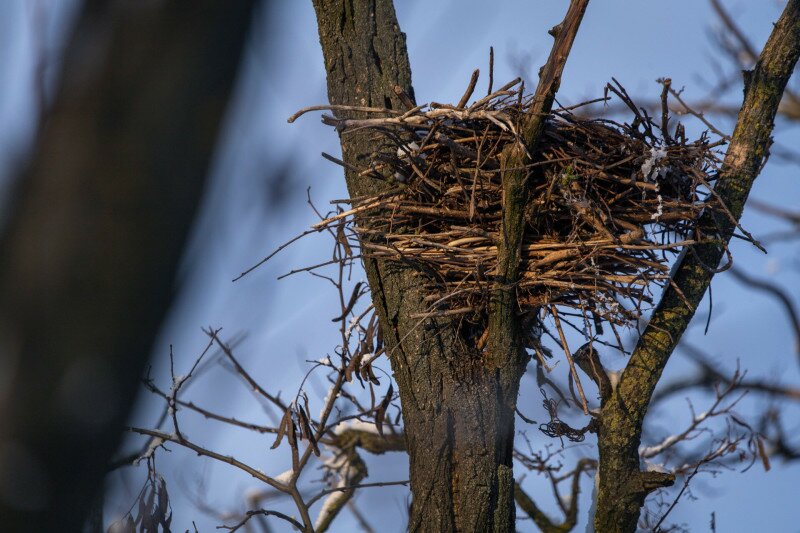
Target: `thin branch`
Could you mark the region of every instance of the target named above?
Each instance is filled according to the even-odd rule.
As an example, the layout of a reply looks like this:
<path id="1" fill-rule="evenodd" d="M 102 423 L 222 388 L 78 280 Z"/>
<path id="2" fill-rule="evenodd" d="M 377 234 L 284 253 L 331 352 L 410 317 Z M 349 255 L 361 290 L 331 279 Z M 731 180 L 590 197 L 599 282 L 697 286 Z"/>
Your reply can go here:
<path id="1" fill-rule="evenodd" d="M 217 332 L 210 329 L 204 331 L 219 347 L 234 366 L 236 371 L 248 384 L 253 390 L 271 402 L 282 411 L 286 411 L 287 407 L 281 400 L 264 390 L 244 368 L 233 354 L 229 346 L 224 343 L 217 335 Z"/>
<path id="2" fill-rule="evenodd" d="M 253 510 L 247 511 L 244 518 L 236 524 L 230 526 L 226 525 L 217 526 L 217 529 L 223 529 L 234 532 L 245 526 L 251 518 L 258 516 L 275 516 L 290 523 L 295 528 L 300 531 L 304 529 L 303 525 L 293 518 L 283 513 L 276 511 L 260 509 L 261 510 Z"/>
<path id="3" fill-rule="evenodd" d="M 332 488 L 323 490 L 313 497 L 308 500 L 307 504 L 309 507 L 325 496 L 335 493 L 363 488 L 383 487 L 390 486 L 406 486 L 411 482 L 408 480 L 401 480 L 403 481 L 379 482 L 365 483 Z"/>
<path id="4" fill-rule="evenodd" d="M 565 475 L 561 479 L 571 479 L 570 497 L 565 509 L 563 509 L 563 502 L 558 493 L 556 486 L 559 481 L 552 478 L 554 491 L 564 512 L 564 521 L 559 524 L 554 523 L 536 504 L 522 488 L 519 482 L 515 483 L 515 501 L 519 506 L 534 522 L 543 533 L 565 533 L 571 531 L 577 523 L 578 513 L 578 506 L 580 491 L 580 477 L 583 472 L 596 466 L 594 459 L 582 458 L 578 462 L 574 470 Z"/>
<path id="5" fill-rule="evenodd" d="M 551 316 L 553 317 L 558 333 L 559 333 L 560 343 L 567 359 L 572 377 L 575 381 L 578 391 L 584 413 L 584 414 L 589 415 L 587 402 L 579 376 L 575 368 L 575 364 L 567 344 L 566 338 L 561 325 L 555 306 L 551 306 Z"/>
<path id="6" fill-rule="evenodd" d="M 226 456 L 202 447 L 187 440 L 180 438 L 176 435 L 150 429 L 134 427 L 129 427 L 128 430 L 135 433 L 152 437 L 177 444 L 193 451 L 199 455 L 211 458 L 235 467 L 249 474 L 253 477 L 263 482 L 284 493 L 288 492 L 287 486 L 244 463 L 231 456 Z"/>

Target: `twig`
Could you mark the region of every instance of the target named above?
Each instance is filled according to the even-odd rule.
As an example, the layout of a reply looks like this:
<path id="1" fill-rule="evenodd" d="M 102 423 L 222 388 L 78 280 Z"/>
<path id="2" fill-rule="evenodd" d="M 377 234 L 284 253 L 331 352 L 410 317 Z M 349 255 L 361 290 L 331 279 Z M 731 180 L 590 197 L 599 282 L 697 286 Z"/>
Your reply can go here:
<path id="1" fill-rule="evenodd" d="M 576 371 L 574 362 L 567 343 L 560 321 L 558 317 L 558 313 L 555 306 L 550 305 L 550 313 L 554 320 L 561 341 L 561 345 L 564 351 L 570 368 L 570 372 L 576 384 L 581 401 L 583 410 L 585 415 L 589 414 L 587 402 L 579 376 Z"/>

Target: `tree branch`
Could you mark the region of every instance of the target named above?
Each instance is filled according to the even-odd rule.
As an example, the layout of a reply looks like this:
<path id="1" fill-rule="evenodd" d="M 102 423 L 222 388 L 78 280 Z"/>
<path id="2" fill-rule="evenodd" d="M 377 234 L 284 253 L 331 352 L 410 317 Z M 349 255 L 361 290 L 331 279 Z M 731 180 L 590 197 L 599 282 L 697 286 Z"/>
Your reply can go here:
<path id="1" fill-rule="evenodd" d="M 519 169 L 502 173 L 504 195 L 503 220 L 498 248 L 498 282 L 495 287 L 496 299 L 491 313 L 489 332 L 492 339 L 501 339 L 507 335 L 508 325 L 515 304 L 513 284 L 517 278 L 524 228 L 524 208 L 526 203 L 525 184 L 529 170 L 522 168 L 524 159 L 534 152 L 552 106 L 568 56 L 589 0 L 572 0 L 564 20 L 549 32 L 556 38 L 547 61 L 540 71 L 540 81 L 534 96 L 534 100 L 520 133 L 522 144 L 511 145 L 502 159 L 502 168 Z"/>
<path id="2" fill-rule="evenodd" d="M 686 391 L 693 388 L 712 388 L 717 382 L 726 385 L 733 383 L 733 378 L 711 364 L 706 356 L 698 348 L 683 341 L 680 346 L 687 356 L 699 366 L 699 372 L 691 377 L 684 376 L 670 383 L 663 385 L 653 394 L 651 404 L 652 405 L 682 391 Z M 762 379 L 747 379 L 741 378 L 736 385 L 737 389 L 749 390 L 785 400 L 800 401 L 800 388 L 783 386 L 774 381 Z"/>
<path id="3" fill-rule="evenodd" d="M 525 367 L 526 361 L 517 309 L 516 288 L 525 224 L 524 215 L 528 197 L 526 183 L 530 171 L 524 167 L 523 161 L 535 151 L 559 87 L 562 73 L 589 0 L 572 0 L 563 21 L 550 31 L 555 40 L 547 61 L 540 71 L 540 80 L 535 93 L 533 102 L 520 133 L 521 143 L 512 144 L 501 158 L 503 197 L 503 215 L 497 253 L 497 275 L 489 310 L 489 347 L 488 356 L 491 366 L 502 369 L 500 374 L 504 387 L 514 397 L 504 400 L 515 405 L 519 379 Z M 573 368 L 573 376 L 581 388 L 579 379 Z"/>
<path id="4" fill-rule="evenodd" d="M 515 483 L 515 501 L 519 506 L 534 522 L 543 533 L 565 533 L 571 531 L 577 523 L 578 504 L 580 492 L 580 477 L 583 472 L 594 464 L 594 459 L 583 458 L 578 461 L 574 471 L 565 475 L 571 479 L 570 499 L 565 511 L 565 517 L 563 522 L 559 524 L 554 523 L 523 490 L 519 483 Z M 555 496 L 559 498 L 557 491 Z"/>
<path id="5" fill-rule="evenodd" d="M 735 228 L 734 222 L 719 213 L 708 212 L 701 217 L 700 228 L 710 233 L 717 232 L 718 244 L 694 245 L 678 264 L 673 277 L 674 285 L 667 288 L 621 377 L 619 385 L 603 408 L 599 438 L 600 458 L 600 487 L 595 524 L 597 531 L 635 531 L 641 507 L 648 492 L 644 477 L 654 473 L 640 471 L 638 449 L 643 420 L 656 385 L 670 356 L 688 325 L 713 276 L 712 268 L 718 265 Z M 767 157 L 774 120 L 783 92 L 800 54 L 800 0 L 790 0 L 773 30 L 753 71 L 745 73 L 745 96 L 734 133 L 721 170 L 716 192 L 738 222 L 748 194 Z M 654 481 L 668 483 L 667 479 Z"/>

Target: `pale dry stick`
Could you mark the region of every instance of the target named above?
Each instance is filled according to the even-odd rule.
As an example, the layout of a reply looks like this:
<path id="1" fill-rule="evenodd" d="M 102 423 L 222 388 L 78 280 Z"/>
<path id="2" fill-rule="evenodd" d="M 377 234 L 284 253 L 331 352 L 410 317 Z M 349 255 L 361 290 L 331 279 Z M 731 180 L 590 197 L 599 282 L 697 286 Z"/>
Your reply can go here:
<path id="1" fill-rule="evenodd" d="M 518 91 L 510 91 L 511 88 L 521 83 L 523 78 L 517 77 L 493 93 L 490 94 L 473 103 L 470 107 L 472 109 L 477 109 L 494 99 L 500 96 L 507 96 L 516 95 Z"/>
<path id="2" fill-rule="evenodd" d="M 584 414 L 588 415 L 589 413 L 587 402 L 579 376 L 576 371 L 573 359 L 571 354 L 562 328 L 560 322 L 557 311 L 554 305 L 550 305 L 550 312 L 554 320 L 561 342 L 562 346 L 569 364 L 570 370 L 577 387 L 582 404 Z"/>
<path id="3" fill-rule="evenodd" d="M 477 68 L 472 74 L 469 84 L 463 95 L 457 104 L 456 109 L 463 109 L 473 93 L 478 80 L 480 71 Z"/>
<path id="4" fill-rule="evenodd" d="M 385 203 L 397 200 L 402 200 L 402 196 L 398 195 L 389 198 L 377 200 L 361 206 L 348 210 L 326 219 L 312 225 L 313 230 L 308 230 L 288 243 L 287 244 L 294 242 L 303 236 L 324 229 L 332 223 L 352 215 L 380 206 Z M 260 265 L 268 259 L 268 258 L 259 263 Z"/>
<path id="5" fill-rule="evenodd" d="M 503 110 L 494 110 L 476 109 L 472 107 L 467 109 L 437 108 L 412 115 L 400 117 L 386 117 L 366 119 L 340 119 L 327 115 L 322 116 L 323 123 L 332 126 L 344 132 L 351 132 L 356 129 L 373 128 L 387 126 L 411 126 L 423 128 L 430 127 L 429 123 L 439 118 L 460 121 L 466 121 L 474 119 L 482 119 L 490 121 L 504 131 L 516 135 L 516 128 L 508 115 Z"/>
<path id="6" fill-rule="evenodd" d="M 385 108 L 381 108 L 341 105 L 317 105 L 304 108 L 301 109 L 287 119 L 287 123 L 292 123 L 298 119 L 299 117 L 309 112 L 329 110 L 334 111 L 348 111 L 374 113 L 384 113 L 398 115 L 403 115 L 396 110 Z"/>
<path id="7" fill-rule="evenodd" d="M 419 313 L 411 315 L 410 314 L 410 318 L 421 318 L 419 319 L 435 318 L 453 316 L 462 314 L 466 314 L 474 311 L 474 307 L 462 307 L 460 308 L 428 312 L 426 313 Z"/>
<path id="8" fill-rule="evenodd" d="M 414 103 L 405 91 L 398 85 L 393 86 L 393 92 L 397 95 L 400 100 L 407 109 L 412 109 L 416 107 Z"/>

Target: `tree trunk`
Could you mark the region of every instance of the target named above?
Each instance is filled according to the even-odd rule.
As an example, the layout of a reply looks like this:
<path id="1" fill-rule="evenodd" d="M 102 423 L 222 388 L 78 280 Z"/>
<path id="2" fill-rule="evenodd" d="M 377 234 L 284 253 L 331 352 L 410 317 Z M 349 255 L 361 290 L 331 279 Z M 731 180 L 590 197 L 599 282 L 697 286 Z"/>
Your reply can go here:
<path id="1" fill-rule="evenodd" d="M 488 355 L 476 348 L 476 332 L 463 329 L 457 318 L 410 319 L 412 315 L 427 312 L 423 274 L 395 262 L 367 259 L 363 260 L 402 403 L 407 450 L 409 454 L 412 500 L 409 529 L 413 531 L 513 531 L 515 527 L 514 484 L 512 465 L 515 403 L 526 356 L 520 344 L 516 317 L 494 326 L 501 333 L 490 342 Z M 398 87 L 414 100 L 405 36 L 401 33 L 391 0 L 314 0 L 327 76 L 329 103 L 405 109 L 394 88 Z M 340 137 L 344 162 L 362 168 L 365 157 L 375 151 L 369 134 L 356 132 Z M 345 176 L 351 197 L 378 193 L 387 188 L 386 183 L 348 171 Z"/>
<path id="2" fill-rule="evenodd" d="M 171 2 L 88 2 L 65 58 L 63 82 L 52 112 L 46 117 L 30 170 L 22 176 L 11 219 L 0 246 L 0 367 L 5 372 L 0 397 L 0 528 L 6 531 L 81 531 L 118 444 L 158 329 L 170 303 L 182 250 L 203 186 L 247 32 L 253 0 Z"/>

